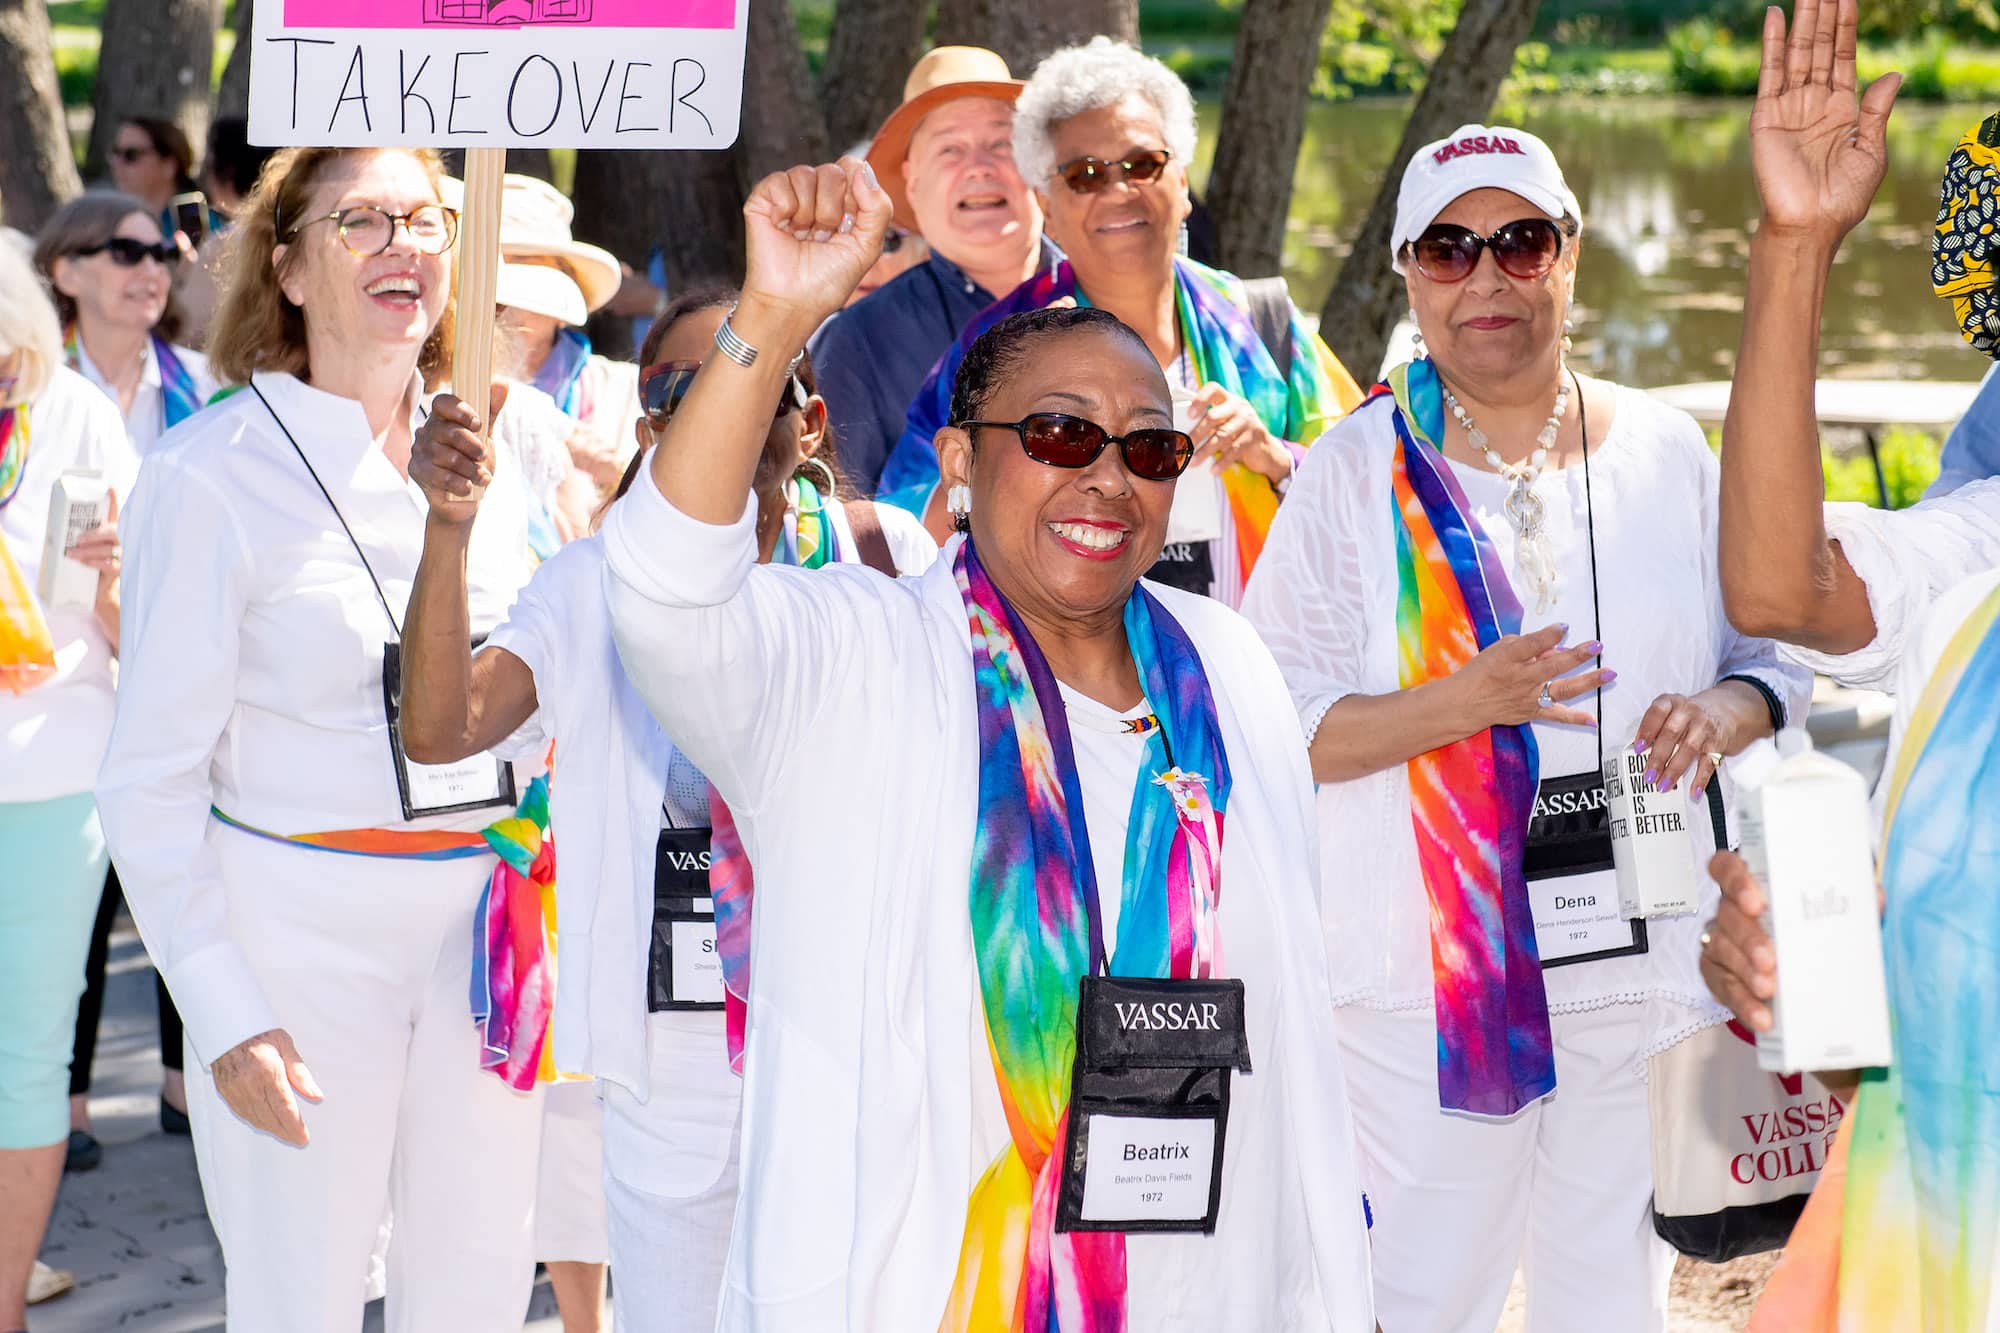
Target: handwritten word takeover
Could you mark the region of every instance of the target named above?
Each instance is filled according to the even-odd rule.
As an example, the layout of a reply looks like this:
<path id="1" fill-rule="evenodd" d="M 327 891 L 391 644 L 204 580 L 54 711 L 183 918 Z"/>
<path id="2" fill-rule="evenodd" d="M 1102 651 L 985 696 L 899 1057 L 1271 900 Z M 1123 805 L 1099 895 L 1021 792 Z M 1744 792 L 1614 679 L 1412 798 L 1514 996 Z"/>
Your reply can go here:
<path id="1" fill-rule="evenodd" d="M 721 148 L 734 141 L 740 112 L 744 33 L 739 27 L 610 29 L 574 24 L 401 28 L 290 28 L 257 11 L 250 126 L 253 140 L 265 144 L 316 143 L 351 145 L 432 144 L 469 146 L 632 147 Z"/>

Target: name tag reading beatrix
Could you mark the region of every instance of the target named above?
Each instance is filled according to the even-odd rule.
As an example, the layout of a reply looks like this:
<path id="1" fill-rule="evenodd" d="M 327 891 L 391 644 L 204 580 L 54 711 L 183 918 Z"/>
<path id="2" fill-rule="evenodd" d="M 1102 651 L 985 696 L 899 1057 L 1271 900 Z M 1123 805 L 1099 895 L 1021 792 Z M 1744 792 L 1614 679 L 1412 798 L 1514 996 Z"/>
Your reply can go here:
<path id="1" fill-rule="evenodd" d="M 1058 1230 L 1213 1232 L 1220 1202 L 1231 1073 L 1250 1071 L 1244 1015 L 1245 990 L 1240 980 L 1165 980 L 1091 976 L 1083 979 L 1076 1022 L 1077 1046 L 1056 1223 Z"/>

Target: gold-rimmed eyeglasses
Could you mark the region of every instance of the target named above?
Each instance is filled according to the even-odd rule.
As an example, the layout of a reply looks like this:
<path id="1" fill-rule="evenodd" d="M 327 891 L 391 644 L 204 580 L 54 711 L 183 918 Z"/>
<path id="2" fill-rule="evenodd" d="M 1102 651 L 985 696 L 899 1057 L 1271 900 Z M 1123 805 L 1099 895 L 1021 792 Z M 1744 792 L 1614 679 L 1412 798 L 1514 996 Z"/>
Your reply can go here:
<path id="1" fill-rule="evenodd" d="M 305 221 L 292 228 L 288 234 L 294 237 L 308 227 L 325 222 L 335 222 L 342 243 L 355 257 L 366 258 L 381 254 L 392 244 L 396 230 L 400 225 L 420 252 L 433 255 L 445 253 L 455 243 L 458 227 L 458 212 L 441 204 L 424 204 L 407 213 L 393 213 L 371 206 L 353 206 Z"/>

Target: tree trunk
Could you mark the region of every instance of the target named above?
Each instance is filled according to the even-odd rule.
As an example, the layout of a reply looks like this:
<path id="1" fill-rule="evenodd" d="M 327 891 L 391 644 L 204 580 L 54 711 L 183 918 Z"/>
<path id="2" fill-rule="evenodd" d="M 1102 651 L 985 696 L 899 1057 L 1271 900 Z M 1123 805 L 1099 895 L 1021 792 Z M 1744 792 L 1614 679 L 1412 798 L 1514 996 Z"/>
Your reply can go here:
<path id="1" fill-rule="evenodd" d="M 642 273 L 654 248 L 663 251 L 669 294 L 703 281 L 740 283 L 745 257 L 741 211 L 744 198 L 732 152 L 712 150 L 667 150 L 651 151 L 579 150 L 571 196 L 576 212 L 575 231 L 579 238 L 602 246 Z"/>
<path id="2" fill-rule="evenodd" d="M 1218 257 L 1222 267 L 1247 278 L 1279 274 L 1293 179 L 1321 36 L 1329 14 L 1330 0 L 1248 0 L 1241 17 L 1222 112 L 1206 204 L 1218 234 Z"/>
<path id="3" fill-rule="evenodd" d="M 921 54 L 928 0 L 839 0 L 834 9 L 823 73 L 824 103 L 831 144 L 836 152 L 842 152 L 871 136 L 890 112 L 900 103 L 903 78 Z"/>
<path id="4" fill-rule="evenodd" d="M 253 45 L 253 18 L 254 0 L 236 0 L 233 23 L 234 43 L 222 74 L 216 96 L 216 119 L 233 117 L 248 119 L 251 53 Z"/>
<path id="5" fill-rule="evenodd" d="M 1457 21 L 1414 104 L 1404 132 L 1370 210 L 1327 297 L 1321 317 L 1321 335 L 1357 379 L 1365 383 L 1374 378 L 1405 302 L 1404 282 L 1392 270 L 1388 251 L 1403 168 L 1418 148 L 1489 114 L 1498 89 L 1512 68 L 1515 50 L 1531 29 L 1540 0 L 1465 0 Z"/>
<path id="6" fill-rule="evenodd" d="M 1085 42 L 1099 33 L 1138 44 L 1137 0 L 1037 0 L 1027 4 L 1017 0 L 940 0 L 935 24 L 937 43 L 985 46 L 1001 54 L 1016 77 L 1027 78 L 1042 58 L 1058 47 Z"/>
<path id="7" fill-rule="evenodd" d="M 221 0 L 106 0 L 94 101 L 94 118 L 85 172 L 93 177 L 103 172 L 108 150 L 122 121 L 129 116 L 147 116 L 176 122 L 198 151 L 205 139 L 210 110 L 215 32 L 220 18 Z"/>
<path id="8" fill-rule="evenodd" d="M 768 173 L 800 163 L 821 163 L 830 159 L 828 132 L 788 0 L 749 0 L 741 126 L 734 152 L 744 190 Z"/>
<path id="9" fill-rule="evenodd" d="M 0 203 L 7 224 L 33 234 L 62 202 L 82 188 L 68 139 L 52 53 L 50 28 L 44 0 L 0 0 Z"/>

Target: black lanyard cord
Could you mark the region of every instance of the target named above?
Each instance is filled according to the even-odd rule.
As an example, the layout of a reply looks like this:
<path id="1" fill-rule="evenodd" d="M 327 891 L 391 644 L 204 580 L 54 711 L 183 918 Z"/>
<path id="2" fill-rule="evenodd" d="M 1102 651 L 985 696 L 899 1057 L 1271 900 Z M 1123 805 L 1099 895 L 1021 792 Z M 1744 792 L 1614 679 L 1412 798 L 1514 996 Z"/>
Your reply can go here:
<path id="1" fill-rule="evenodd" d="M 263 404 L 301 461 L 338 521 L 366 572 L 398 640 L 402 637 L 401 627 L 388 599 L 362 547 L 335 501 L 284 421 L 253 381 L 249 386 L 251 390 Z"/>
<path id="2" fill-rule="evenodd" d="M 1573 369 L 1569 374 L 1576 390 L 1583 450 L 1582 464 L 1586 495 L 1586 525 L 1593 609 L 1593 639 L 1602 647 L 1601 607 L 1594 530 L 1594 503 L 1590 472 L 1590 452 L 1585 397 L 1579 380 Z M 1595 690 L 1597 719 L 1596 740 L 1600 779 L 1604 763 L 1603 737 L 1602 682 Z M 1601 669 L 1602 657 L 1601 651 L 1596 660 Z"/>

